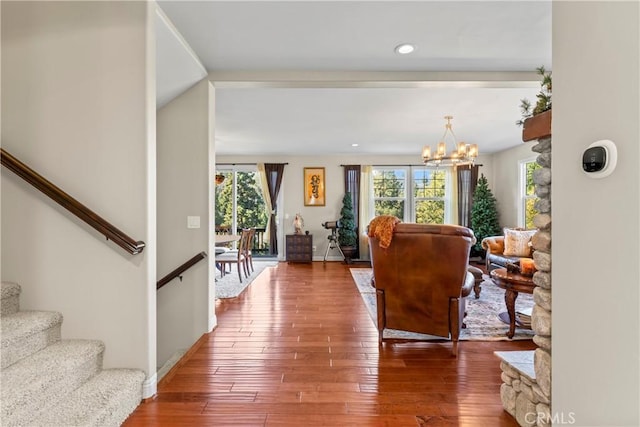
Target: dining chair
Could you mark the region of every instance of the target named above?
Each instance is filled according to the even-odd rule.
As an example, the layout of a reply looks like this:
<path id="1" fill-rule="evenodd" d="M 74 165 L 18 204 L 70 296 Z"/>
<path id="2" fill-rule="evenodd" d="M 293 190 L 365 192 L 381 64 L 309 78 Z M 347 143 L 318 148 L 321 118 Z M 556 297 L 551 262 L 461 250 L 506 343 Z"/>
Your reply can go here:
<path id="1" fill-rule="evenodd" d="M 247 262 L 248 267 L 250 267 L 252 273 L 254 270 L 252 255 L 252 250 L 254 242 L 254 240 L 256 232 L 256 228 L 252 227 L 251 229 L 250 227 L 250 235 L 246 246 L 246 250 L 245 254 Z"/>
<path id="2" fill-rule="evenodd" d="M 251 232 L 246 241 L 242 242 L 238 241 L 237 249 L 228 250 L 228 252 L 232 254 L 237 254 L 239 250 L 244 252 L 244 258 L 243 269 L 245 272 L 245 277 L 248 277 L 253 270 L 254 272 L 252 261 L 252 255 L 251 251 L 255 234 L 255 228 L 248 228 L 242 230 L 248 230 Z"/>
<path id="3" fill-rule="evenodd" d="M 226 265 L 236 264 L 240 282 L 242 282 L 242 275 L 241 271 L 244 270 L 246 278 L 249 276 L 245 248 L 249 239 L 250 229 L 242 229 L 241 235 L 238 246 L 239 250 L 228 251 L 216 257 L 216 263 L 220 264 L 221 277 L 224 277 L 226 273 Z"/>

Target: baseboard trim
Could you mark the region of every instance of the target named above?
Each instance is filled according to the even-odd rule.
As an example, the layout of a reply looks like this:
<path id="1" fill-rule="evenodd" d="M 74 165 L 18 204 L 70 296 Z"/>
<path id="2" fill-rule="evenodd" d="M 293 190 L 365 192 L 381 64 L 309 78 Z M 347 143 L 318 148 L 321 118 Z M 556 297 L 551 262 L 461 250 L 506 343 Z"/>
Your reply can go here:
<path id="1" fill-rule="evenodd" d="M 183 357 L 187 350 L 188 349 L 179 349 L 172 354 L 162 366 L 157 369 L 158 382 L 161 382 L 163 377 L 167 374 L 176 363 Z"/>
<path id="2" fill-rule="evenodd" d="M 209 317 L 208 328 L 208 332 L 214 331 L 213 330 L 216 326 L 217 328 L 217 316 L 214 314 L 213 316 Z"/>
<path id="3" fill-rule="evenodd" d="M 173 377 L 179 368 L 186 363 L 208 338 L 208 333 L 204 333 L 194 344 L 173 366 L 162 378 L 158 383 L 158 387 L 160 387 L 166 383 L 170 382 Z"/>
<path id="4" fill-rule="evenodd" d="M 157 373 L 154 372 L 152 376 L 144 381 L 142 385 L 142 398 L 147 399 L 152 397 L 156 395 L 157 391 Z"/>
<path id="5" fill-rule="evenodd" d="M 331 255 L 327 256 L 326 261 L 331 262 L 344 262 L 344 260 L 342 257 L 335 255 Z M 322 255 L 314 255 L 312 258 L 313 261 L 320 261 L 320 262 L 324 261 L 324 256 Z"/>

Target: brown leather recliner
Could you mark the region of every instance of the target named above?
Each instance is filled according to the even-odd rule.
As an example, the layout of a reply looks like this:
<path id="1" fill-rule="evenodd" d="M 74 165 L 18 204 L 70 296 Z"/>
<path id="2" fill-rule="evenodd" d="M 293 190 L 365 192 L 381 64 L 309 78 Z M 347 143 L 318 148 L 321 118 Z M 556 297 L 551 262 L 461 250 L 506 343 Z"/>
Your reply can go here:
<path id="1" fill-rule="evenodd" d="M 465 313 L 465 298 L 474 287 L 474 276 L 467 271 L 470 249 L 476 240 L 472 230 L 461 226 L 405 223 L 395 225 L 389 248 L 379 247 L 380 237 L 370 236 L 370 247 L 373 273 L 377 295 L 377 309 L 379 340 L 382 344 L 384 328 L 408 331 L 449 338 L 453 341 L 453 354 L 457 356 L 457 344 Z"/>

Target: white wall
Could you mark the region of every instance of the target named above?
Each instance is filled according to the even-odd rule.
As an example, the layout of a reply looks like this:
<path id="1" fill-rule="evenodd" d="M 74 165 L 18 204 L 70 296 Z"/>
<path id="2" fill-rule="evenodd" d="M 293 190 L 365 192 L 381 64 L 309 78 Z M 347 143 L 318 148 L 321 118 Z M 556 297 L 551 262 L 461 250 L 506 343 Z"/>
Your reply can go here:
<path id="1" fill-rule="evenodd" d="M 531 151 L 531 147 L 537 143 L 534 141 L 520 144 L 510 149 L 493 154 L 492 172 L 493 174 L 491 179 L 488 178 L 490 188 L 498 203 L 499 220 L 501 227 L 513 227 L 522 225 L 518 223 L 518 209 L 520 202 L 520 191 L 519 186 L 520 162 L 524 160 L 535 160 L 537 153 Z"/>
<path id="2" fill-rule="evenodd" d="M 145 241 L 147 246 L 141 255 L 131 256 L 8 171 L 2 169 L 2 280 L 18 281 L 22 286 L 22 308 L 62 311 L 64 318 L 62 337 L 100 339 L 106 343 L 104 367 L 127 367 L 144 369 L 150 377 L 155 373 L 155 323 L 148 319 L 155 319 L 155 161 L 147 161 L 155 156 L 155 92 L 153 50 L 151 8 L 143 2 L 2 2 L 2 143 L 4 148 L 135 239 Z M 145 394 L 152 392 L 155 384 L 147 383 Z"/>
<path id="3" fill-rule="evenodd" d="M 206 78 L 158 111 L 157 122 L 157 194 L 158 278 L 163 277 L 193 256 L 203 251 L 209 254 L 208 237 L 211 230 L 209 223 L 209 140 L 212 111 L 209 110 L 210 83 Z M 208 332 L 209 316 L 209 260 L 202 260 L 184 273 L 182 283 L 178 278 L 158 290 L 157 301 L 157 360 L 160 367 L 177 349 L 188 349 L 201 335 Z M 187 216 L 197 216 L 200 220 L 200 229 L 187 229 Z"/>
<path id="4" fill-rule="evenodd" d="M 304 219 L 305 225 L 304 229 L 309 231 L 313 236 L 313 243 L 316 248 L 314 255 L 315 260 L 322 260 L 328 245 L 328 237 L 331 233 L 320 225 L 324 222 L 339 219 L 344 193 L 344 174 L 343 169 L 340 165 L 354 164 L 365 165 L 421 165 L 419 146 L 415 156 L 381 156 L 359 155 L 311 156 L 230 156 L 218 155 L 217 163 L 289 163 L 285 166 L 281 192 L 284 204 L 278 208 L 283 217 L 279 229 L 281 235 L 294 233 L 292 222 L 296 213 L 300 213 Z M 325 167 L 326 202 L 325 206 L 304 206 L 303 193 L 303 171 L 304 167 Z M 479 157 L 478 162 L 486 166 L 481 167 L 481 171 L 491 176 L 490 165 L 491 159 L 487 157 Z M 341 260 L 338 252 L 334 250 L 329 253 L 329 260 Z M 284 257 L 283 243 L 279 241 L 280 256 Z"/>
<path id="5" fill-rule="evenodd" d="M 640 178 L 639 170 L 640 62 L 639 2 L 553 2 L 553 74 L 554 82 L 552 190 L 553 242 L 553 325 L 552 408 L 555 413 L 575 413 L 575 426 L 640 426 L 639 406 L 640 396 L 639 258 Z M 581 156 L 588 144 L 599 139 L 612 139 L 618 146 L 618 167 L 608 178 L 592 179 L 581 172 Z"/>

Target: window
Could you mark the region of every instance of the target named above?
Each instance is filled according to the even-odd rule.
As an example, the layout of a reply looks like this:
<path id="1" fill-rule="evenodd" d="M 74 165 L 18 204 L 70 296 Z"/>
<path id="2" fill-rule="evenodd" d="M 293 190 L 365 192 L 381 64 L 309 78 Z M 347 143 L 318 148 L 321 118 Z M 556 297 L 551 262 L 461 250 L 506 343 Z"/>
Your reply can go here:
<path id="1" fill-rule="evenodd" d="M 535 204 L 538 199 L 535 193 L 535 185 L 533 181 L 533 177 L 534 171 L 542 167 L 534 160 L 525 160 L 520 163 L 520 191 L 521 197 L 519 221 L 521 226 L 527 229 L 531 229 L 535 228 L 533 221 L 534 216 L 538 213 L 535 208 Z"/>
<path id="2" fill-rule="evenodd" d="M 428 223 L 443 224 L 445 220 L 446 193 L 445 174 L 443 170 L 435 170 L 425 168 L 413 171 L 415 218 L 414 222 L 421 223 Z"/>
<path id="3" fill-rule="evenodd" d="M 232 168 L 226 169 L 222 167 L 216 171 L 225 176 L 224 182 L 216 186 L 215 197 L 215 221 L 216 233 L 226 234 L 228 233 L 239 234 L 243 228 L 256 227 L 256 234 L 253 249 L 257 255 L 268 254 L 269 239 L 264 235 L 268 218 L 260 184 L 260 180 L 256 168 L 247 166 L 243 168 Z"/>
<path id="4" fill-rule="evenodd" d="M 448 174 L 442 169 L 434 169 L 416 166 L 398 167 L 378 167 L 374 166 L 372 171 L 373 183 L 374 215 L 394 215 L 405 222 L 432 223 L 442 224 L 448 221 L 450 208 L 449 203 L 448 184 Z"/>
<path id="5" fill-rule="evenodd" d="M 393 215 L 405 221 L 406 205 L 406 183 L 407 171 L 404 169 L 388 169 L 384 168 L 378 169 L 374 168 L 373 173 L 373 181 L 374 203 L 375 215 Z"/>

